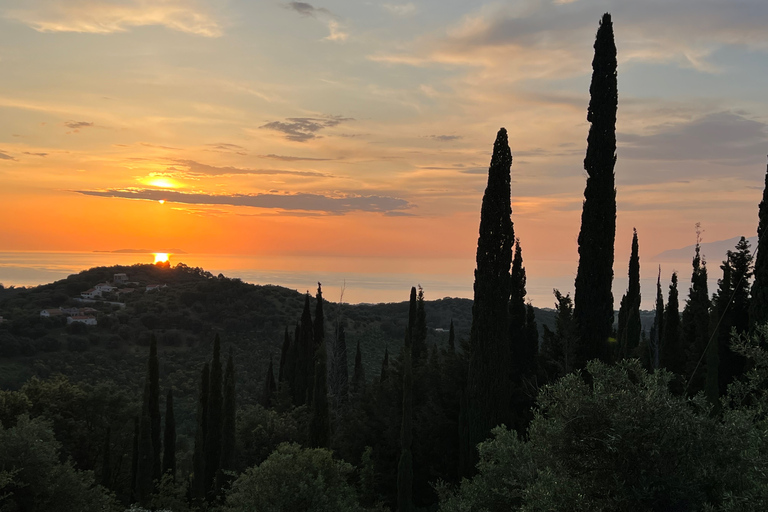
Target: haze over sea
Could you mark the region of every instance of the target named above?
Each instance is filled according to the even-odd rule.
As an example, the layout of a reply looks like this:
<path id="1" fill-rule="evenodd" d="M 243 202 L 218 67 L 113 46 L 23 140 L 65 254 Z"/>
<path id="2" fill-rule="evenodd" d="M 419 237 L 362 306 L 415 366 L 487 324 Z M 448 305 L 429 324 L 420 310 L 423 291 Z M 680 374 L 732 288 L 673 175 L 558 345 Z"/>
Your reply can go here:
<path id="1" fill-rule="evenodd" d="M 248 283 L 278 285 L 303 292 L 308 290 L 314 293 L 318 281 L 322 283 L 326 298 L 338 302 L 341 288 L 345 289 L 343 298 L 346 303 L 400 302 L 407 300 L 410 287 L 419 284 L 424 288 L 427 299 L 432 300 L 445 297 L 473 298 L 474 258 L 426 260 L 418 258 L 346 258 L 343 272 L 328 270 L 339 268 L 339 257 L 254 257 L 246 255 L 224 254 L 171 253 L 169 262 L 173 265 L 181 262 L 192 267 L 200 267 L 216 275 L 220 273 L 230 278 L 239 278 Z M 0 283 L 6 286 L 34 286 L 49 283 L 96 266 L 129 265 L 154 262 L 153 253 L 119 252 L 0 252 Z M 536 307 L 551 308 L 554 302 L 553 287 L 571 295 L 577 263 L 569 261 L 525 261 L 527 276 L 527 297 Z M 651 310 L 655 299 L 656 271 L 662 265 L 662 284 L 665 301 L 671 272 L 675 270 L 679 272 L 681 301 L 686 297 L 690 274 L 690 258 L 681 249 L 680 254 L 641 261 L 641 275 L 642 309 Z M 709 288 L 713 291 L 720 273 L 718 266 L 723 252 L 732 245 L 729 241 L 702 245 L 709 262 Z M 627 285 L 626 261 L 616 261 L 613 297 L 616 309 Z"/>

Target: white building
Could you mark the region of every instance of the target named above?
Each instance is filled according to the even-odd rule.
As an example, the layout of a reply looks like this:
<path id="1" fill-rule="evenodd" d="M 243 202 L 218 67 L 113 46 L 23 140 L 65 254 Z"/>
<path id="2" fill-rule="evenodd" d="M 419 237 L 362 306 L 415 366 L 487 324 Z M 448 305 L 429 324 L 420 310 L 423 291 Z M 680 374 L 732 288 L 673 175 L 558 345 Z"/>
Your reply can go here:
<path id="1" fill-rule="evenodd" d="M 147 285 L 146 288 L 146 292 L 158 290 L 162 288 L 167 288 L 167 285 L 165 284 L 161 285 L 155 284 L 151 284 L 153 285 Z"/>
<path id="2" fill-rule="evenodd" d="M 65 313 L 60 309 L 45 309 L 40 312 L 40 316 L 48 318 L 52 317 L 61 316 Z"/>
<path id="3" fill-rule="evenodd" d="M 100 283 L 94 286 L 94 288 L 102 293 L 109 293 L 114 292 L 117 288 L 114 286 L 108 283 Z"/>
<path id="4" fill-rule="evenodd" d="M 116 284 L 125 284 L 128 282 L 128 278 L 127 274 L 123 273 L 118 273 L 113 275 L 113 283 Z"/>
<path id="5" fill-rule="evenodd" d="M 102 293 L 101 291 L 96 289 L 97 288 L 92 288 L 82 293 L 81 292 L 81 297 L 85 299 L 95 299 L 100 298 L 102 297 Z"/>

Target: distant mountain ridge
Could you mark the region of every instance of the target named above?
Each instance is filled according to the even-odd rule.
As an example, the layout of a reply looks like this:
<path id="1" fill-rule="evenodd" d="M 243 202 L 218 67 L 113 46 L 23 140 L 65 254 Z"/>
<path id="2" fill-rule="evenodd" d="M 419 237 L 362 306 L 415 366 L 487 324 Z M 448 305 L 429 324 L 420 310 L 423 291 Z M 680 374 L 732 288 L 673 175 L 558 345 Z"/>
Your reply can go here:
<path id="1" fill-rule="evenodd" d="M 701 244 L 701 251 L 703 256 L 709 261 L 718 262 L 725 259 L 725 256 L 728 250 L 733 250 L 741 237 L 739 236 L 730 239 L 711 242 Z M 693 257 L 695 249 L 695 244 L 693 244 L 682 248 L 664 251 L 651 258 L 654 261 L 662 261 L 688 259 Z M 757 243 L 757 236 L 746 238 L 754 251 Z"/>

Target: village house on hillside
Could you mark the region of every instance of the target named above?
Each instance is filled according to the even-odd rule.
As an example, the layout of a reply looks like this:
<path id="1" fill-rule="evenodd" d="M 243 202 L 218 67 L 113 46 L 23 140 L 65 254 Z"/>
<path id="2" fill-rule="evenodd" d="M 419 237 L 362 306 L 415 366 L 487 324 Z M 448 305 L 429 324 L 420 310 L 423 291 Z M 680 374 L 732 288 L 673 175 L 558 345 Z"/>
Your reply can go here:
<path id="1" fill-rule="evenodd" d="M 68 325 L 76 322 L 86 324 L 84 325 L 89 325 L 93 326 L 97 325 L 97 320 L 94 316 L 88 315 L 79 315 L 75 316 L 67 317 L 67 323 Z"/>
<path id="2" fill-rule="evenodd" d="M 116 284 L 127 284 L 128 280 L 128 278 L 127 274 L 123 273 L 115 273 L 113 277 L 113 283 Z"/>
<path id="3" fill-rule="evenodd" d="M 40 312 L 40 316 L 46 318 L 48 318 L 62 316 L 66 313 L 59 308 L 57 309 L 45 309 Z"/>

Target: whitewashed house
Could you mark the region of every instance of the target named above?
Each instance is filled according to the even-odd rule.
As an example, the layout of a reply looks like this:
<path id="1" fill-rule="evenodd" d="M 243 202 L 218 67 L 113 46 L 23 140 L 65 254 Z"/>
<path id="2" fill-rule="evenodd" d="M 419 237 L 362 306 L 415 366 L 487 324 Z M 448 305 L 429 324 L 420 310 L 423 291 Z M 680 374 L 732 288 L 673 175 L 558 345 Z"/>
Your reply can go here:
<path id="1" fill-rule="evenodd" d="M 81 297 L 85 299 L 95 299 L 100 298 L 102 297 L 102 293 L 101 291 L 96 289 L 97 288 L 92 288 L 82 293 L 81 292 Z"/>
<path id="2" fill-rule="evenodd" d="M 97 284 L 94 288 L 102 293 L 109 293 L 113 292 L 118 288 L 106 282 L 105 283 L 101 283 Z"/>
<path id="3" fill-rule="evenodd" d="M 45 309 L 40 312 L 40 316 L 45 318 L 56 317 L 64 315 L 64 312 L 60 309 Z"/>
<path id="4" fill-rule="evenodd" d="M 91 326 L 97 326 L 97 321 L 95 317 L 90 315 L 78 315 L 76 316 L 71 316 L 67 318 L 67 324 L 71 324 L 76 322 L 85 324 Z"/>

